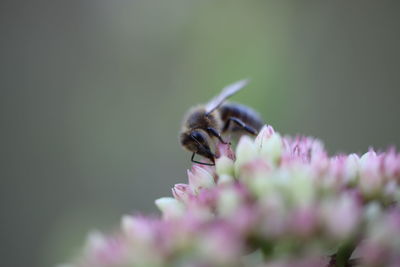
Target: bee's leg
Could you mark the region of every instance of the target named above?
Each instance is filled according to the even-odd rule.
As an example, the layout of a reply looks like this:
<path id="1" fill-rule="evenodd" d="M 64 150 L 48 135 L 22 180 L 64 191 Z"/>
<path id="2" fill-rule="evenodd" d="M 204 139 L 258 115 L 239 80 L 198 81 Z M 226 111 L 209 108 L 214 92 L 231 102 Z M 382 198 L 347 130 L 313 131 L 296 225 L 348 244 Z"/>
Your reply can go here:
<path id="1" fill-rule="evenodd" d="M 216 163 L 207 163 L 201 162 L 194 160 L 195 154 L 197 153 L 193 152 L 191 159 L 191 162 L 203 165 L 212 166 L 216 165 L 214 164 Z"/>
<path id="2" fill-rule="evenodd" d="M 221 143 L 226 144 L 228 143 L 224 141 L 221 136 L 219 132 L 215 129 L 211 127 L 209 127 L 208 129 L 207 127 L 207 132 L 214 136 L 218 138 Z"/>
<path id="3" fill-rule="evenodd" d="M 239 126 L 243 128 L 244 130 L 253 135 L 257 135 L 257 130 L 256 130 L 250 126 L 246 125 L 243 121 L 235 117 L 229 117 L 224 127 L 223 131 L 226 131 L 228 129 L 230 122 L 231 121 L 235 123 Z"/>

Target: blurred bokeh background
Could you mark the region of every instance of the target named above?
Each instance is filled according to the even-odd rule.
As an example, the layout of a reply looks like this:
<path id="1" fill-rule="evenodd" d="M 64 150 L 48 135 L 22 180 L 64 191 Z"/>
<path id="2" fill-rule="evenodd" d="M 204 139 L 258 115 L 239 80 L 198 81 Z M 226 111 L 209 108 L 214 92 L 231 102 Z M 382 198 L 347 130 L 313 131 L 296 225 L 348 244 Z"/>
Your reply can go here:
<path id="1" fill-rule="evenodd" d="M 232 99 L 253 107 L 278 131 L 285 134 L 301 133 L 322 138 L 331 153 L 346 152 L 365 152 L 369 146 L 385 149 L 391 145 L 400 146 L 399 104 L 400 90 L 400 5 L 398 1 L 227 1 L 156 0 L 152 1 L 7 1 L 0 2 L 0 36 L 1 200 L 1 266 L 53 266 L 71 258 L 82 246 L 87 232 L 93 228 L 108 231 L 117 228 L 121 215 L 137 211 L 155 213 L 154 199 L 169 195 L 172 184 L 186 181 L 185 169 L 190 166 L 190 155 L 180 148 L 177 137 L 183 115 L 190 106 L 207 101 L 225 85 L 246 77 L 252 78 L 251 84 Z"/>

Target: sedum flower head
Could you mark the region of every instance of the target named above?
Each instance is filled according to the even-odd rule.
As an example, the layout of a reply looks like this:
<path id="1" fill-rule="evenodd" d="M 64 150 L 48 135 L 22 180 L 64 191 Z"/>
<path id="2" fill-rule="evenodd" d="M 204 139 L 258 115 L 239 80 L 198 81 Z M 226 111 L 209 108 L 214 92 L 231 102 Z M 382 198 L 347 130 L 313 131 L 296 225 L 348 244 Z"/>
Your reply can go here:
<path id="1" fill-rule="evenodd" d="M 172 197 L 159 198 L 155 202 L 163 215 L 159 218 L 125 215 L 122 220 L 121 231 L 117 234 L 106 236 L 96 232 L 89 235 L 85 250 L 70 266 L 275 266 L 343 266 L 347 264 L 354 266 L 400 266 L 400 208 L 398 204 L 400 199 L 400 155 L 393 149 L 380 153 L 371 150 L 361 156 L 354 154 L 329 157 L 320 140 L 308 137 L 283 137 L 270 126 L 265 126 L 254 140 L 247 135 L 240 138 L 235 154 L 230 145 L 219 143 L 217 147 L 216 167 L 194 164 L 188 172 L 188 184 L 176 184 L 172 189 Z"/>

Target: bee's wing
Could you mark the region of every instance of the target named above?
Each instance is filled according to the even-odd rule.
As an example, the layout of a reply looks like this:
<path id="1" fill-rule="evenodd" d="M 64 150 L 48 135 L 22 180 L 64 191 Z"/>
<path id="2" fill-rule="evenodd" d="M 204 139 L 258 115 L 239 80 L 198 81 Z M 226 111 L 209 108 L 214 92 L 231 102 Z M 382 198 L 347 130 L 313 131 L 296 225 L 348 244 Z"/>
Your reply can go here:
<path id="1" fill-rule="evenodd" d="M 205 110 L 206 108 L 206 113 L 208 114 L 212 112 L 216 109 L 228 98 L 240 90 L 248 84 L 249 80 L 245 79 L 246 80 L 241 80 L 232 84 L 229 85 L 222 89 L 221 93 L 209 101 L 206 105 Z"/>

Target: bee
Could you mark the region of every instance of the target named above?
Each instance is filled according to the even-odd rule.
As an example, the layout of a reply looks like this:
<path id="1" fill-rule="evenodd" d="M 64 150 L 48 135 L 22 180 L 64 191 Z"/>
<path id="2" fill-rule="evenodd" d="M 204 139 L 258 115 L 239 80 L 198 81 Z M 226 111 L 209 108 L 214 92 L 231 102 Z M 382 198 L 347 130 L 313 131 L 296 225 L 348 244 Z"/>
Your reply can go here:
<path id="1" fill-rule="evenodd" d="M 211 147 L 215 145 L 216 138 L 222 143 L 226 144 L 221 135 L 227 133 L 238 133 L 240 134 L 247 133 L 255 136 L 264 124 L 259 114 L 249 107 L 235 103 L 225 103 L 225 100 L 236 93 L 248 84 L 248 80 L 242 80 L 229 85 L 222 89 L 221 93 L 209 101 L 207 104 L 194 107 L 188 111 L 184 119 L 180 135 L 180 142 L 183 147 L 192 153 L 191 162 L 211 166 L 215 165 L 215 153 L 213 153 Z M 194 158 L 196 154 L 202 156 L 211 161 L 211 163 L 196 161 Z"/>

